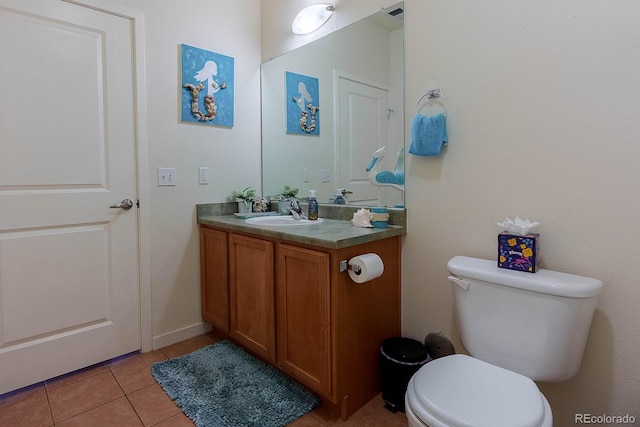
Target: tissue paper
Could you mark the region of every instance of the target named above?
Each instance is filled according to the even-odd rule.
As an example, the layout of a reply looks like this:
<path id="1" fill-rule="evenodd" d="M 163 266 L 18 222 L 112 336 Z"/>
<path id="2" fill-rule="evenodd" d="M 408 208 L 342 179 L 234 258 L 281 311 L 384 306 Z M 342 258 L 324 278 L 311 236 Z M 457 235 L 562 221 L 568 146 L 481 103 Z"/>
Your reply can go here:
<path id="1" fill-rule="evenodd" d="M 374 253 L 368 253 L 351 258 L 348 263 L 348 264 L 354 268 L 349 269 L 349 277 L 356 283 L 365 283 L 381 276 L 384 271 L 384 264 L 380 256 Z"/>
<path id="2" fill-rule="evenodd" d="M 523 221 L 519 216 L 515 216 L 517 217 L 513 220 L 507 218 L 502 222 L 496 222 L 496 224 L 502 227 L 506 231 L 516 235 L 523 236 L 529 233 L 531 229 L 541 224 L 538 222 L 531 222 L 527 219 Z"/>
<path id="3" fill-rule="evenodd" d="M 497 222 L 497 224 L 506 230 L 498 234 L 498 267 L 503 268 L 534 273 L 537 271 L 540 257 L 540 237 L 539 233 L 532 233 L 529 231 L 541 223 L 522 219 L 517 216 L 514 220 L 508 219 L 502 222 Z"/>

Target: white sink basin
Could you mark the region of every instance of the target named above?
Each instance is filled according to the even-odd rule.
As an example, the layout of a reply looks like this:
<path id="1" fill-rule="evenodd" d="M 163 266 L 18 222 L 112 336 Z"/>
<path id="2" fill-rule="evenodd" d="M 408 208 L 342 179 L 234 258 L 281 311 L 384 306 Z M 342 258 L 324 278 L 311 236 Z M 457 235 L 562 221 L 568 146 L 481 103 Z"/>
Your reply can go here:
<path id="1" fill-rule="evenodd" d="M 323 221 L 320 217 L 316 220 L 301 219 L 297 220 L 292 217 L 294 216 L 287 215 L 285 216 L 265 216 L 250 218 L 245 220 L 246 223 L 257 225 L 266 226 L 305 226 L 317 224 Z"/>

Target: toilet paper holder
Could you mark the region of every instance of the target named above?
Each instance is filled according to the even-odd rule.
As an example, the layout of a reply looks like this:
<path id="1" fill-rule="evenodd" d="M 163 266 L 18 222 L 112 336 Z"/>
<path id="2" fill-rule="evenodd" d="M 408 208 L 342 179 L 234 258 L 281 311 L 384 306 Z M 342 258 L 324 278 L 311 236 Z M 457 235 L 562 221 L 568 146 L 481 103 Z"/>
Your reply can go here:
<path id="1" fill-rule="evenodd" d="M 362 269 L 358 266 L 350 265 L 347 260 L 341 260 L 339 264 L 339 271 L 342 272 L 349 270 L 353 270 L 356 274 L 360 274 L 361 270 Z"/>

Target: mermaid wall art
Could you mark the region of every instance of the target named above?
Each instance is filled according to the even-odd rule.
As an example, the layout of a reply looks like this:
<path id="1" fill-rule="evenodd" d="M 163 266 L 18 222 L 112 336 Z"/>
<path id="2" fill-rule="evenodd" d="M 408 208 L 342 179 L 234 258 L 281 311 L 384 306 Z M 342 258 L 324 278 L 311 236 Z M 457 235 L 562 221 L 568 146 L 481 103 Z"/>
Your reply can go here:
<path id="1" fill-rule="evenodd" d="M 195 122 L 228 127 L 233 127 L 234 121 L 234 58 L 183 44 L 181 48 L 182 52 L 181 109 L 181 121 Z"/>

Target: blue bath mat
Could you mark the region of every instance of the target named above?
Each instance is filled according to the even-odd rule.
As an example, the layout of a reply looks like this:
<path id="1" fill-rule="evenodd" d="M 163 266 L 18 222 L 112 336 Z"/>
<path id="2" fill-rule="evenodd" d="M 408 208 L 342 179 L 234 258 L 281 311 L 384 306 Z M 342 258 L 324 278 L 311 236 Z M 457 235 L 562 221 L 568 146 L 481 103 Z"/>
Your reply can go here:
<path id="1" fill-rule="evenodd" d="M 198 427 L 269 427 L 284 426 L 305 414 L 319 404 L 319 399 L 273 367 L 256 359 L 230 342 L 225 340 L 180 357 L 152 364 L 152 372 L 155 378 L 169 396 Z"/>

